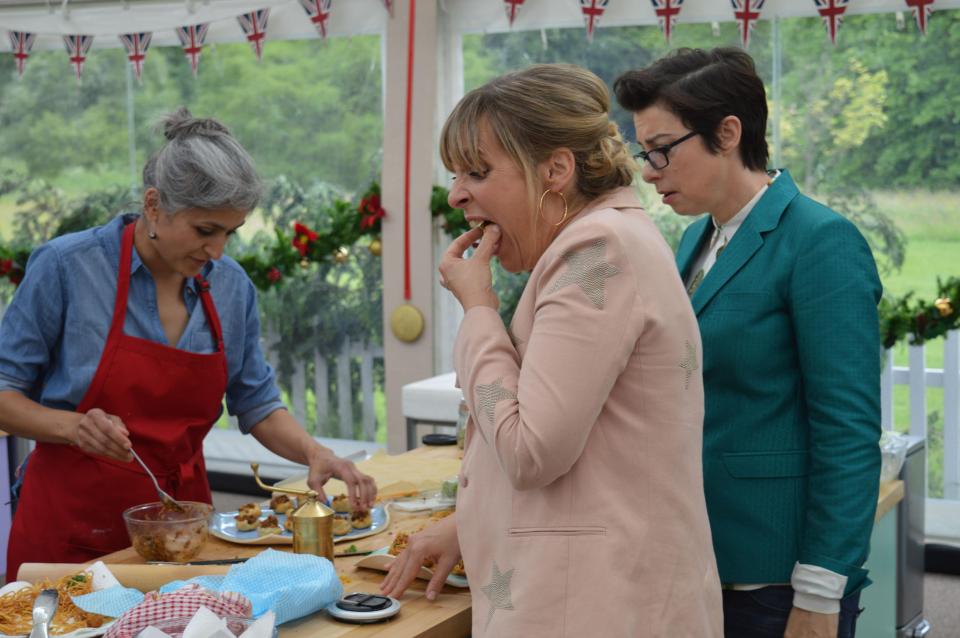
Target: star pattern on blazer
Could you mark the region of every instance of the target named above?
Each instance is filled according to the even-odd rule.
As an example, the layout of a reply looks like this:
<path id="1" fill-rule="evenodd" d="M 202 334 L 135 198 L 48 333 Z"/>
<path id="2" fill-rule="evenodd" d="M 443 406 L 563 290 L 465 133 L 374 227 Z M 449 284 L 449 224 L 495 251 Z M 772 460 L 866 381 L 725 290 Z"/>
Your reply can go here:
<path id="1" fill-rule="evenodd" d="M 497 403 L 504 400 L 515 400 L 517 397 L 516 393 L 510 391 L 502 386 L 503 379 L 499 378 L 492 383 L 488 384 L 477 384 L 475 391 L 479 410 L 487 419 L 492 426 L 495 421 L 495 408 Z M 486 438 L 481 427 L 477 429 L 486 443 Z"/>
<path id="2" fill-rule="evenodd" d="M 577 285 L 588 297 L 595 308 L 602 310 L 605 302 L 605 280 L 618 274 L 622 271 L 604 260 L 606 249 L 606 240 L 602 238 L 596 240 L 589 246 L 580 250 L 567 252 L 562 257 L 567 265 L 567 271 L 549 288 L 548 293 L 552 293 L 571 285 Z"/>
<path id="3" fill-rule="evenodd" d="M 699 366 L 697 360 L 697 352 L 695 347 L 689 341 L 685 341 L 686 355 L 681 361 L 679 365 L 686 373 L 685 380 L 685 389 L 689 389 L 690 381 L 693 373 L 699 369 Z"/>
<path id="4" fill-rule="evenodd" d="M 494 614 L 498 610 L 513 610 L 510 583 L 515 569 L 511 569 L 505 572 L 501 572 L 495 561 L 493 565 L 490 583 L 481 587 L 481 591 L 486 595 L 490 602 L 486 623 L 488 627 Z"/>

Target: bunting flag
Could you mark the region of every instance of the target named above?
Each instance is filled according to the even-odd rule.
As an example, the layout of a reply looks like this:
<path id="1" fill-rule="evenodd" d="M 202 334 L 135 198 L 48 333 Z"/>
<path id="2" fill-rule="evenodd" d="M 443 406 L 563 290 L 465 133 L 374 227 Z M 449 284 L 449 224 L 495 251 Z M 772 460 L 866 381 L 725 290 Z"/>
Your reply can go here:
<path id="1" fill-rule="evenodd" d="M 152 38 L 152 33 L 148 32 L 121 34 L 119 38 L 126 49 L 128 59 L 133 69 L 138 82 L 142 82 L 142 72 L 146 54 Z"/>
<path id="2" fill-rule="evenodd" d="M 503 0 L 506 13 L 510 27 L 512 28 L 517 15 L 520 9 L 524 4 L 525 0 Z"/>
<path id="3" fill-rule="evenodd" d="M 237 19 L 241 26 L 257 57 L 258 61 L 262 59 L 263 46 L 266 33 L 270 9 L 262 9 L 238 16 Z"/>
<path id="4" fill-rule="evenodd" d="M 672 30 L 676 24 L 683 5 L 683 0 L 651 0 L 660 27 L 668 44 L 670 43 Z"/>
<path id="5" fill-rule="evenodd" d="M 837 31 L 842 23 L 843 17 L 848 5 L 849 0 L 814 0 L 817 9 L 824 22 L 828 36 L 833 44 L 836 44 Z"/>
<path id="6" fill-rule="evenodd" d="M 579 0 L 581 11 L 583 15 L 587 33 L 587 40 L 592 41 L 595 29 L 610 0 Z"/>
<path id="7" fill-rule="evenodd" d="M 911 8 L 917 23 L 918 28 L 923 35 L 926 35 L 928 21 L 932 14 L 933 10 L 932 6 L 935 0 L 905 0 L 907 6 Z"/>
<path id="8" fill-rule="evenodd" d="M 89 35 L 65 35 L 63 38 L 70 62 L 74 66 L 77 80 L 81 80 L 82 69 L 93 40 L 93 36 Z"/>
<path id="9" fill-rule="evenodd" d="M 759 19 L 765 0 L 730 0 L 734 13 L 735 20 L 737 21 L 742 41 L 744 48 L 748 48 L 750 35 L 756 23 Z"/>
<path id="10" fill-rule="evenodd" d="M 190 60 L 193 77 L 197 76 L 199 60 L 208 30 L 209 22 L 189 26 L 177 27 L 176 32 L 180 41 L 186 57 Z"/>
<path id="11" fill-rule="evenodd" d="M 327 32 L 326 23 L 330 15 L 331 10 L 332 0 L 299 0 L 301 4 L 320 35 L 324 40 L 327 36 Z"/>
<path id="12" fill-rule="evenodd" d="M 25 64 L 36 38 L 36 34 L 19 31 L 10 31 L 9 36 L 11 44 L 11 48 L 16 62 L 16 66 L 18 73 L 18 77 L 22 77 L 24 72 Z"/>

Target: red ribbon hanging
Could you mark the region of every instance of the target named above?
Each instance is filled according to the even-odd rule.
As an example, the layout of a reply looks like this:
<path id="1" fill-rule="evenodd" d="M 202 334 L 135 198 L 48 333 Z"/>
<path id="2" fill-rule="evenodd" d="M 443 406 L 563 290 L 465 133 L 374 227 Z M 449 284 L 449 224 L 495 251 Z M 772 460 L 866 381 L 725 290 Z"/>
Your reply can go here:
<path id="1" fill-rule="evenodd" d="M 404 187 L 404 299 L 410 301 L 412 296 L 411 291 L 410 221 L 411 149 L 412 125 L 413 80 L 414 68 L 415 22 L 415 6 L 416 0 L 410 0 L 410 7 L 408 41 L 407 81 L 405 136 L 405 164 Z"/>

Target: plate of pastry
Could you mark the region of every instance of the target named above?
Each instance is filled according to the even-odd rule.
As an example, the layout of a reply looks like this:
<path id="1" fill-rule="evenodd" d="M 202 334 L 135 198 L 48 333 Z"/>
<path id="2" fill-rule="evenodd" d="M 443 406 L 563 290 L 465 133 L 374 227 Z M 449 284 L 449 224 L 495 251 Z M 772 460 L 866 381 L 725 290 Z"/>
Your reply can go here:
<path id="1" fill-rule="evenodd" d="M 293 544 L 292 515 L 296 507 L 296 500 L 283 495 L 273 497 L 269 504 L 249 503 L 242 506 L 236 511 L 224 512 L 214 512 L 211 518 L 210 533 L 220 539 L 241 544 L 262 545 Z M 370 510 L 351 510 L 345 497 L 334 497 L 329 504 L 336 511 L 333 523 L 334 542 L 354 540 L 381 533 L 389 527 L 390 519 L 388 510 L 380 503 Z"/>
<path id="2" fill-rule="evenodd" d="M 357 562 L 357 566 L 382 571 L 388 571 L 396 556 L 406 547 L 409 537 L 406 532 L 398 532 L 390 546 L 379 549 Z M 455 566 L 446 579 L 446 584 L 460 588 L 465 588 L 469 587 L 462 558 Z M 430 580 L 433 576 L 433 562 L 427 559 L 421 567 L 416 577 L 425 580 Z"/>

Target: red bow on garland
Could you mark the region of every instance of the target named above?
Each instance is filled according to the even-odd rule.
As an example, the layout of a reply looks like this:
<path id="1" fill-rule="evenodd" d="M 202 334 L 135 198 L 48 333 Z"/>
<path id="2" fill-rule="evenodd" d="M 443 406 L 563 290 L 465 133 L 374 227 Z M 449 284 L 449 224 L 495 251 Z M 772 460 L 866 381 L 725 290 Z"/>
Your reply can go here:
<path id="1" fill-rule="evenodd" d="M 294 236 L 292 244 L 304 259 L 309 253 L 313 243 L 317 241 L 319 235 L 307 226 L 300 223 L 294 223 Z"/>
<path id="2" fill-rule="evenodd" d="M 381 204 L 379 185 L 375 182 L 360 201 L 357 209 L 361 216 L 359 226 L 362 233 L 376 236 L 380 234 L 381 230 L 381 220 L 386 216 L 386 212 Z"/>

